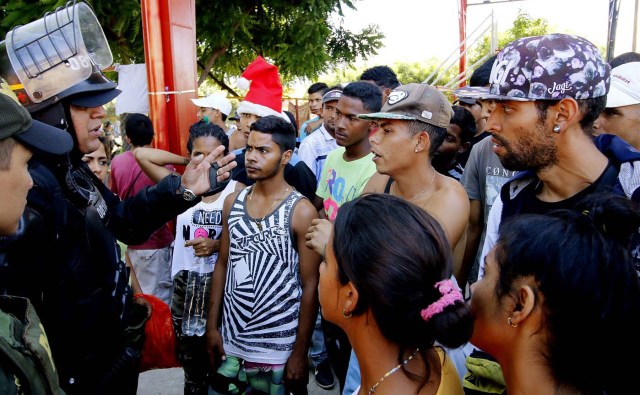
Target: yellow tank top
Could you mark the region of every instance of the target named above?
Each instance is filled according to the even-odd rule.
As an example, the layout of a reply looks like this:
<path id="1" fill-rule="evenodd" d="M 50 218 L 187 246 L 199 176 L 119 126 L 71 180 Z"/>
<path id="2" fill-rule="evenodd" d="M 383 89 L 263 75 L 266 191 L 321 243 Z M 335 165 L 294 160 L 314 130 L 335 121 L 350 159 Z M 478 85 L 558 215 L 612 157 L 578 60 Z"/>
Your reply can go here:
<path id="1" fill-rule="evenodd" d="M 436 348 L 442 365 L 442 371 L 440 385 L 435 395 L 464 395 L 464 391 L 457 371 L 453 363 L 451 358 L 447 356 L 445 360 L 445 352 L 440 348 Z"/>
<path id="2" fill-rule="evenodd" d="M 464 395 L 464 391 L 457 371 L 450 357 L 445 358 L 445 354 L 444 350 L 440 348 L 435 348 L 440 358 L 442 369 L 440 384 L 438 389 L 435 395 Z M 359 393 L 361 386 L 358 386 L 352 395 L 356 395 Z"/>

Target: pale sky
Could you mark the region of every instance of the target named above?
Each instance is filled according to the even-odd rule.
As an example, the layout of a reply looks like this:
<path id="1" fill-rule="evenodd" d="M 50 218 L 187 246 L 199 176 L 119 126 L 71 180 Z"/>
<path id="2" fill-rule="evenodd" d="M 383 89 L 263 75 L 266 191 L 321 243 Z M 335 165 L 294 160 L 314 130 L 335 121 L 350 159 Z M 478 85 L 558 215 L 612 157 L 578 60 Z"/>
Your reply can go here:
<path id="1" fill-rule="evenodd" d="M 393 65 L 395 61 L 411 62 L 422 61 L 435 57 L 443 60 L 456 50 L 459 40 L 458 17 L 458 0 L 354 0 L 357 11 L 345 10 L 344 27 L 358 31 L 368 24 L 377 24 L 386 37 L 383 42 L 386 47 L 379 49 L 379 55 L 366 62 L 357 62 L 370 66 L 381 64 Z M 507 3 L 488 4 L 469 6 L 467 12 L 467 33 L 471 33 L 493 10 L 498 32 L 503 32 L 511 26 L 519 9 L 525 10 L 534 18 L 542 17 L 547 19 L 553 32 L 577 34 L 586 38 L 601 47 L 606 47 L 608 19 L 608 0 L 526 0 Z M 632 51 L 633 20 L 635 0 L 621 0 L 615 54 Z M 468 0 L 469 3 L 477 3 L 483 0 Z"/>

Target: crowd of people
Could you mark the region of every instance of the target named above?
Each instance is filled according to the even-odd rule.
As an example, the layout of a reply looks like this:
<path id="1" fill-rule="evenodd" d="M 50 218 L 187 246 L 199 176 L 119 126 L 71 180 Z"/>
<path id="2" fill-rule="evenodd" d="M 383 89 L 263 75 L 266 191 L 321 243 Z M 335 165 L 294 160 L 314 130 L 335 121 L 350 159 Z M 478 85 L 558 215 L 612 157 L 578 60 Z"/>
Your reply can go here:
<path id="1" fill-rule="evenodd" d="M 184 370 L 184 394 L 307 394 L 310 367 L 320 388 L 339 386 L 341 394 L 628 394 L 638 363 L 623 357 L 640 352 L 640 232 L 640 54 L 627 53 L 605 63 L 598 49 L 584 38 L 563 34 L 518 38 L 475 70 L 468 86 L 456 90 L 453 102 L 436 87 L 415 81 L 399 81 L 391 68 L 379 65 L 365 71 L 358 80 L 330 87 L 317 81 L 308 90 L 312 118 L 298 128 L 296 119 L 282 110 L 282 87 L 277 67 L 259 56 L 242 72 L 249 89 L 232 118 L 232 102 L 218 94 L 192 100 L 198 120 L 185 132 L 187 157 L 153 148 L 154 126 L 146 114 L 130 114 L 121 132 L 127 149 L 114 156 L 104 107 L 121 93 L 95 64 L 90 77 L 37 104 L 10 90 L 24 88 L 4 81 L 0 97 L 0 212 L 0 355 L 0 392 L 10 394 L 136 394 L 145 325 L 153 311 L 143 295 L 154 295 L 170 306 L 177 346 L 175 352 Z M 208 277 L 200 302 L 207 307 L 201 332 L 186 332 L 185 321 L 191 319 L 192 274 Z M 16 70 L 0 70 L 8 81 Z"/>

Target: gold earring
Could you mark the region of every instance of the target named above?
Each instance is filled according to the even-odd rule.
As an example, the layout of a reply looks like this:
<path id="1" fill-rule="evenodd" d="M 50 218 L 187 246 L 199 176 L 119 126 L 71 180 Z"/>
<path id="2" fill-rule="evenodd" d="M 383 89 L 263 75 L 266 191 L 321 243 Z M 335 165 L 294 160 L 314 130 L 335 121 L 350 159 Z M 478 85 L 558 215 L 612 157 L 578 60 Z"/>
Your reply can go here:
<path id="1" fill-rule="evenodd" d="M 348 314 L 343 307 L 342 314 L 344 318 L 349 319 L 352 317 L 352 312 L 348 312 Z"/>
<path id="2" fill-rule="evenodd" d="M 513 324 L 512 319 L 511 317 L 508 317 L 508 321 L 507 319 L 509 326 L 510 326 L 514 328 L 518 327 L 518 324 Z"/>

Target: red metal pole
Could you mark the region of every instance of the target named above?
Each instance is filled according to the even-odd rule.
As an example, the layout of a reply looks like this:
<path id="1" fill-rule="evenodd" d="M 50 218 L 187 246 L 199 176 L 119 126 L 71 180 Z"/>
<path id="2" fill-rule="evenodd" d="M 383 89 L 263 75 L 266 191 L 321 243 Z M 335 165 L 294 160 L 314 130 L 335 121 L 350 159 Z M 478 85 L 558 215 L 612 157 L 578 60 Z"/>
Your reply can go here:
<path id="1" fill-rule="evenodd" d="M 161 0 L 141 0 L 141 8 L 145 62 L 147 73 L 148 91 L 152 93 L 159 90 L 164 90 L 165 85 L 162 49 L 162 28 L 161 24 L 157 22 L 163 19 L 161 12 Z M 163 101 L 164 97 L 152 94 L 148 95 L 150 112 L 149 115 L 153 123 L 155 132 L 154 145 L 159 149 L 169 150 L 166 115 L 166 107 Z"/>
<path id="2" fill-rule="evenodd" d="M 186 144 L 189 126 L 196 121 L 196 109 L 189 99 L 197 97 L 197 77 L 195 21 L 195 0 L 141 0 L 142 19 L 145 60 L 147 71 L 150 111 L 149 116 L 153 123 L 156 135 L 154 141 L 156 147 L 186 156 Z M 179 94 L 174 93 L 162 94 L 162 92 L 184 92 Z"/>
<path id="3" fill-rule="evenodd" d="M 459 36 L 461 45 L 459 47 L 460 54 L 459 65 L 459 74 L 461 74 L 465 71 L 466 67 L 466 41 L 465 43 L 466 35 L 466 29 L 467 7 L 467 0 L 459 0 Z M 460 77 L 459 87 L 462 87 L 466 85 L 466 81 L 464 77 Z"/>

